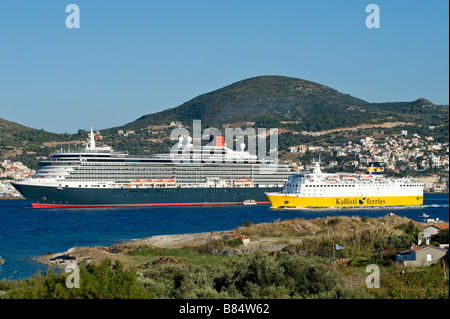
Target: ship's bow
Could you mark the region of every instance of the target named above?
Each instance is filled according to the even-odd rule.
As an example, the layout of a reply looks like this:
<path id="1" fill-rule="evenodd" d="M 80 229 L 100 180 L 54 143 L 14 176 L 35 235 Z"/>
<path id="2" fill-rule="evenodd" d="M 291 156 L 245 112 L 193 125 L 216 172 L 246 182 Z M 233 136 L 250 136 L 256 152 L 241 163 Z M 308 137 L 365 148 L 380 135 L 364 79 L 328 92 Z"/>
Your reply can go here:
<path id="1" fill-rule="evenodd" d="M 282 194 L 280 193 L 265 193 L 266 196 L 270 203 L 271 207 L 276 208 L 278 208 L 282 206 Z"/>

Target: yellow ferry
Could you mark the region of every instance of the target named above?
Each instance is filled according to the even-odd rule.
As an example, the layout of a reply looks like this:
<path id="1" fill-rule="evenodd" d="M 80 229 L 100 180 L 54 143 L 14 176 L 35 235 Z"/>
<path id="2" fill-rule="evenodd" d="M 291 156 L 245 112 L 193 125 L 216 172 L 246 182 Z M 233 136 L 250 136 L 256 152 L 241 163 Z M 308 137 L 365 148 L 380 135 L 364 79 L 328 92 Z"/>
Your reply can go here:
<path id="1" fill-rule="evenodd" d="M 314 162 L 315 166 L 312 172 L 298 173 L 289 177 L 281 192 L 266 192 L 265 194 L 273 208 L 294 208 L 317 207 L 362 207 L 385 206 L 398 206 L 423 205 L 423 183 L 409 178 L 401 178 L 385 177 L 382 173 L 379 163 L 371 163 L 367 170 L 366 174 L 332 173 L 323 173 L 320 168 L 320 160 Z"/>

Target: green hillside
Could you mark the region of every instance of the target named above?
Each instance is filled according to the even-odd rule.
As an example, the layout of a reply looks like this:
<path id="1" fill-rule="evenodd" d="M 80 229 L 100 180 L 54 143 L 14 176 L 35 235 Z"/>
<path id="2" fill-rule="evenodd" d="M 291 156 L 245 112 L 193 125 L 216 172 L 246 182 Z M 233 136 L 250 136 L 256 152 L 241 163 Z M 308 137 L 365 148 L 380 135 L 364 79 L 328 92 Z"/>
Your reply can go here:
<path id="1" fill-rule="evenodd" d="M 405 119 L 421 124 L 434 125 L 444 124 L 448 119 L 448 108 L 436 105 L 424 99 L 411 102 L 379 103 L 370 103 L 320 84 L 300 79 L 280 76 L 260 76 L 237 82 L 212 92 L 201 95 L 176 107 L 157 113 L 145 115 L 133 122 L 124 125 L 122 129 L 142 129 L 154 125 L 168 124 L 172 121 L 180 121 L 185 125 L 191 125 L 193 119 L 201 119 L 204 127 L 210 126 L 219 128 L 223 125 L 239 122 L 255 122 L 255 126 L 262 127 L 286 126 L 299 131 L 316 131 L 341 127 L 354 126 L 363 123 L 381 123 L 387 121 L 405 121 Z"/>
<path id="2" fill-rule="evenodd" d="M 37 163 L 39 159 L 46 158 L 54 151 L 58 143 L 67 143 L 76 144 L 87 138 L 87 132 L 80 130 L 78 134 L 60 134 L 48 132 L 42 129 L 34 129 L 9 121 L 0 118 L 0 160 L 5 159 L 9 159 L 21 161 L 26 165 L 33 168 L 37 168 Z"/>

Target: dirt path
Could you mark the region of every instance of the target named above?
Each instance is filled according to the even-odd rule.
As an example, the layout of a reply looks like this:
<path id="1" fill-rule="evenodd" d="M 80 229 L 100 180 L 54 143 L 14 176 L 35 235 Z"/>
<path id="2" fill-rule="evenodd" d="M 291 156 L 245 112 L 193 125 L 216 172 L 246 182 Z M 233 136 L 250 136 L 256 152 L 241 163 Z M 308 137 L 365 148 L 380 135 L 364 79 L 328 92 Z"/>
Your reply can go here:
<path id="1" fill-rule="evenodd" d="M 391 128 L 396 126 L 405 125 L 411 125 L 411 123 L 401 122 L 385 122 L 387 123 L 377 124 L 362 124 L 352 127 L 346 127 L 327 130 L 318 131 L 316 132 L 310 132 L 304 131 L 300 133 L 303 135 L 318 136 L 341 131 L 355 131 L 360 129 L 375 128 Z"/>

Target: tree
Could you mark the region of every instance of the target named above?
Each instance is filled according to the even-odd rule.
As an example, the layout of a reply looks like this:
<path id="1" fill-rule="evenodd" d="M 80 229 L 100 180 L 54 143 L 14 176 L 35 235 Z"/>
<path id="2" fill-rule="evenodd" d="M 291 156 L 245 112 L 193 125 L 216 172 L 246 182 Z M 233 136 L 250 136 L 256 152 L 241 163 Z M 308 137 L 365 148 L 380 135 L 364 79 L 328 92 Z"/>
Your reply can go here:
<path id="1" fill-rule="evenodd" d="M 441 230 L 434 238 L 433 241 L 435 241 L 441 244 L 449 244 L 449 229 L 443 229 L 445 230 Z"/>

